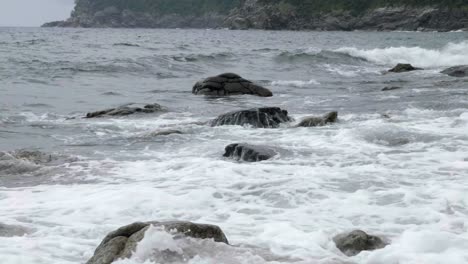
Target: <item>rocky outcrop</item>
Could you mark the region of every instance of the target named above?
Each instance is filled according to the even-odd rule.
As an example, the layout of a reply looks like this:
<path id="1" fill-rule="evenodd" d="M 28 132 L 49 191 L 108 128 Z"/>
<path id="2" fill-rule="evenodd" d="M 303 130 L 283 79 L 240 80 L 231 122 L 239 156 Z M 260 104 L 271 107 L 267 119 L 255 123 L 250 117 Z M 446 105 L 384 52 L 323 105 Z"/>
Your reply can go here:
<path id="1" fill-rule="evenodd" d="M 184 15 L 175 13 L 167 14 L 155 14 L 127 9 L 120 10 L 114 6 L 109 6 L 101 10 L 94 10 L 91 8 L 85 8 L 75 9 L 70 18 L 64 21 L 57 21 L 46 23 L 42 27 L 64 27 L 103 28 L 189 28 L 217 28 L 222 27 L 225 15 L 213 12 L 200 15 Z"/>
<path id="2" fill-rule="evenodd" d="M 310 127 L 323 126 L 330 123 L 335 123 L 337 120 L 338 116 L 338 112 L 335 111 L 333 112 L 328 113 L 321 117 L 307 117 L 302 120 L 301 121 L 297 126 L 298 127 Z"/>
<path id="3" fill-rule="evenodd" d="M 200 239 L 211 239 L 217 242 L 228 244 L 228 240 L 223 232 L 218 226 L 175 221 L 173 222 L 138 222 L 120 228 L 108 234 L 94 252 L 94 254 L 87 264 L 110 264 L 116 260 L 130 258 L 135 251 L 138 244 L 144 237 L 147 230 L 152 226 L 161 228 L 167 231 L 167 232 L 176 233 L 185 237 L 190 237 Z M 155 249 L 159 246 L 155 245 Z M 159 253 L 156 250 L 155 254 Z"/>
<path id="4" fill-rule="evenodd" d="M 346 234 L 340 234 L 333 238 L 333 239 L 338 249 L 346 255 L 349 256 L 353 256 L 358 254 L 362 251 L 370 251 L 383 248 L 387 245 L 380 237 L 369 235 L 364 232 L 360 230 L 356 230 Z"/>
<path id="5" fill-rule="evenodd" d="M 155 8 L 132 9 L 125 5 L 112 4 L 106 5 L 95 5 L 91 0 L 78 0 L 71 17 L 65 21 L 56 21 L 44 24 L 45 27 L 111 27 L 140 28 L 220 28 L 243 29 L 300 30 L 304 29 L 313 30 L 369 30 L 390 31 L 394 30 L 417 31 L 439 31 L 468 30 L 468 12 L 466 8 L 453 6 L 449 7 L 445 5 L 427 6 L 391 5 L 372 9 L 354 10 L 343 10 L 306 12 L 300 7 L 301 1 L 286 3 L 282 1 L 271 1 L 247 0 L 242 1 L 238 4 L 231 5 L 226 9 L 209 9 L 200 13 L 199 5 L 195 4 L 192 8 L 198 8 L 197 11 L 180 13 L 176 12 L 163 12 Z"/>
<path id="6" fill-rule="evenodd" d="M 15 225 L 9 225 L 0 223 L 0 237 L 7 237 L 22 236 L 27 234 L 32 231 L 31 230 L 31 229 L 21 226 Z"/>
<path id="7" fill-rule="evenodd" d="M 86 118 L 93 118 L 109 116 L 125 116 L 138 113 L 154 113 L 162 111 L 164 109 L 158 104 L 151 104 L 145 105 L 141 107 L 137 106 L 132 106 L 135 104 L 129 104 L 127 105 L 126 105 L 114 108 L 111 108 L 104 110 L 93 112 L 88 113 L 86 114 Z"/>
<path id="8" fill-rule="evenodd" d="M 453 77 L 467 77 L 468 75 L 468 65 L 464 65 L 460 66 L 457 66 L 449 68 L 441 72 L 441 73 L 446 74 Z"/>
<path id="9" fill-rule="evenodd" d="M 272 149 L 268 147 L 248 144 L 242 143 L 235 144 L 231 144 L 226 147 L 224 157 L 228 157 L 240 161 L 255 162 L 267 160 L 273 158 L 277 153 Z"/>
<path id="10" fill-rule="evenodd" d="M 275 128 L 279 127 L 283 123 L 288 122 L 293 120 L 288 116 L 287 111 L 277 107 L 266 107 L 262 108 L 257 108 L 246 110 L 235 111 L 221 115 L 211 122 L 211 126 L 234 125 L 238 125 L 242 126 L 249 125 L 256 128 Z"/>
<path id="11" fill-rule="evenodd" d="M 238 95 L 247 94 L 260 96 L 265 97 L 270 97 L 273 95 L 271 91 L 266 88 L 260 86 L 255 84 L 248 80 L 244 79 L 240 76 L 236 74 L 232 73 L 225 73 L 217 76 L 207 78 L 196 83 L 192 89 L 192 93 L 198 95 L 208 95 L 219 96 Z"/>
<path id="12" fill-rule="evenodd" d="M 421 68 L 417 68 L 412 66 L 411 64 L 407 64 L 399 63 L 393 68 L 388 71 L 388 72 L 399 73 L 413 71 L 417 70 L 421 70 Z"/>

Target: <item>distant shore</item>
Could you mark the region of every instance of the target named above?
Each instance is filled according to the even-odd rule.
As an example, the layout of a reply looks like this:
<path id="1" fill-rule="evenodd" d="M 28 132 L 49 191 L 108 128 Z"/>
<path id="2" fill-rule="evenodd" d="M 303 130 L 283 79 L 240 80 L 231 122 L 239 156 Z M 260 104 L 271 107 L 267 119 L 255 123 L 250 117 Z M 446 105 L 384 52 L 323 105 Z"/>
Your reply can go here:
<path id="1" fill-rule="evenodd" d="M 46 23 L 42 27 L 69 27 L 92 28 L 213 28 L 277 30 L 310 30 L 333 31 L 352 31 L 356 30 L 375 31 L 437 31 L 441 32 L 456 31 L 468 31 L 468 10 L 430 7 L 388 7 L 372 9 L 356 15 L 349 11 L 340 11 L 324 13 L 320 13 L 306 17 L 301 16 L 291 11 L 283 11 L 267 5 L 263 5 L 252 8 L 237 8 L 228 13 L 205 13 L 201 15 L 185 15 L 175 14 L 153 15 L 149 13 L 136 12 L 128 9 L 122 10 L 112 6 L 99 11 L 88 9 L 84 11 L 75 11 L 70 18 L 64 21 L 57 21 Z"/>

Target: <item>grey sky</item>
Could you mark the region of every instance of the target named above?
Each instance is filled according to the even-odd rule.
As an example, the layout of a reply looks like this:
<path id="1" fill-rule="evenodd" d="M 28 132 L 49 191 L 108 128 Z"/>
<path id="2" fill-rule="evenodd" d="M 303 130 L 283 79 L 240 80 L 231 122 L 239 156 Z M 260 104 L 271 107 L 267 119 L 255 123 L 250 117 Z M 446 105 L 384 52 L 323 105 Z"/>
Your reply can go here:
<path id="1" fill-rule="evenodd" d="M 0 0 L 0 26 L 39 26 L 46 22 L 57 20 L 62 20 L 68 18 L 74 5 L 74 0 Z"/>

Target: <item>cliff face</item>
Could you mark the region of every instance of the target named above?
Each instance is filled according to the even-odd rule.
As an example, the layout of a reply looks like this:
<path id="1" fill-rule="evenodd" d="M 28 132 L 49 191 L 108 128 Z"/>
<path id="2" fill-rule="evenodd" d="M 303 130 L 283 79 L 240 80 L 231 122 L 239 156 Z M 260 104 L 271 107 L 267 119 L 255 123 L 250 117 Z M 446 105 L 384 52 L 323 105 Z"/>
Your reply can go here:
<path id="1" fill-rule="evenodd" d="M 46 23 L 44 27 L 121 27 L 130 28 L 134 27 L 145 28 L 229 28 L 233 29 L 316 30 L 372 30 L 439 31 L 468 30 L 468 10 L 461 8 L 429 7 L 387 7 L 368 9 L 360 13 L 344 10 L 325 12 L 318 12 L 311 14 L 304 14 L 295 6 L 281 3 L 271 4 L 261 3 L 257 0 L 244 0 L 225 9 L 217 9 L 193 12 L 158 12 L 153 9 L 118 8 L 114 5 L 96 7 L 91 0 L 79 0 L 69 20 Z"/>

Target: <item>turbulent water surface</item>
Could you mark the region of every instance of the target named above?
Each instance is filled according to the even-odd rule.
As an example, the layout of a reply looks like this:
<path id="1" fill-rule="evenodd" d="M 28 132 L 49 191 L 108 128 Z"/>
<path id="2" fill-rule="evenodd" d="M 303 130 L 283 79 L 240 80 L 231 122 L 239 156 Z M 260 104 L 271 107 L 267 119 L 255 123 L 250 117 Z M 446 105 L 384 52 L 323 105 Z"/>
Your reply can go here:
<path id="1" fill-rule="evenodd" d="M 176 263 L 308 263 L 468 263 L 468 79 L 445 76 L 439 72 L 446 67 L 468 63 L 468 33 L 456 32 L 449 33 L 283 32 L 208 30 L 32 29 L 2 28 L 0 35 L 0 223 L 25 227 L 30 231 L 24 236 L 0 237 L 1 263 L 84 263 L 107 233 L 123 225 L 138 221 L 161 220 L 183 220 L 220 225 L 233 247 L 206 241 L 195 243 L 200 255 Z M 227 98 L 210 98 L 190 94 L 196 80 L 223 72 L 234 72 L 273 90 L 274 97 L 235 96 Z M 287 110 L 296 121 L 276 129 L 258 129 L 238 126 L 210 127 L 204 123 L 227 111 L 260 106 L 278 106 Z M 332 239 L 335 235 L 355 229 L 362 229 L 392 242 L 386 248 L 348 258 L 336 248 Z M 239 142 L 259 144 L 283 150 L 274 159 L 256 163 L 236 162 L 222 157 L 226 145 Z M 86 113 L 127 103 L 159 103 L 167 108 L 167 112 L 116 118 L 81 119 Z M 158 263 L 157 259 L 150 260 L 151 245 L 179 252 L 189 245 L 164 233 L 149 231 L 133 258 L 119 263 Z M 322 114 L 334 110 L 340 114 L 338 123 L 318 128 L 290 128 L 304 116 Z M 398 62 L 408 62 L 425 70 L 398 74 L 382 74 Z M 178 129 L 184 134 L 155 136 L 154 131 Z M 385 87 L 399 88 L 382 92 Z"/>

